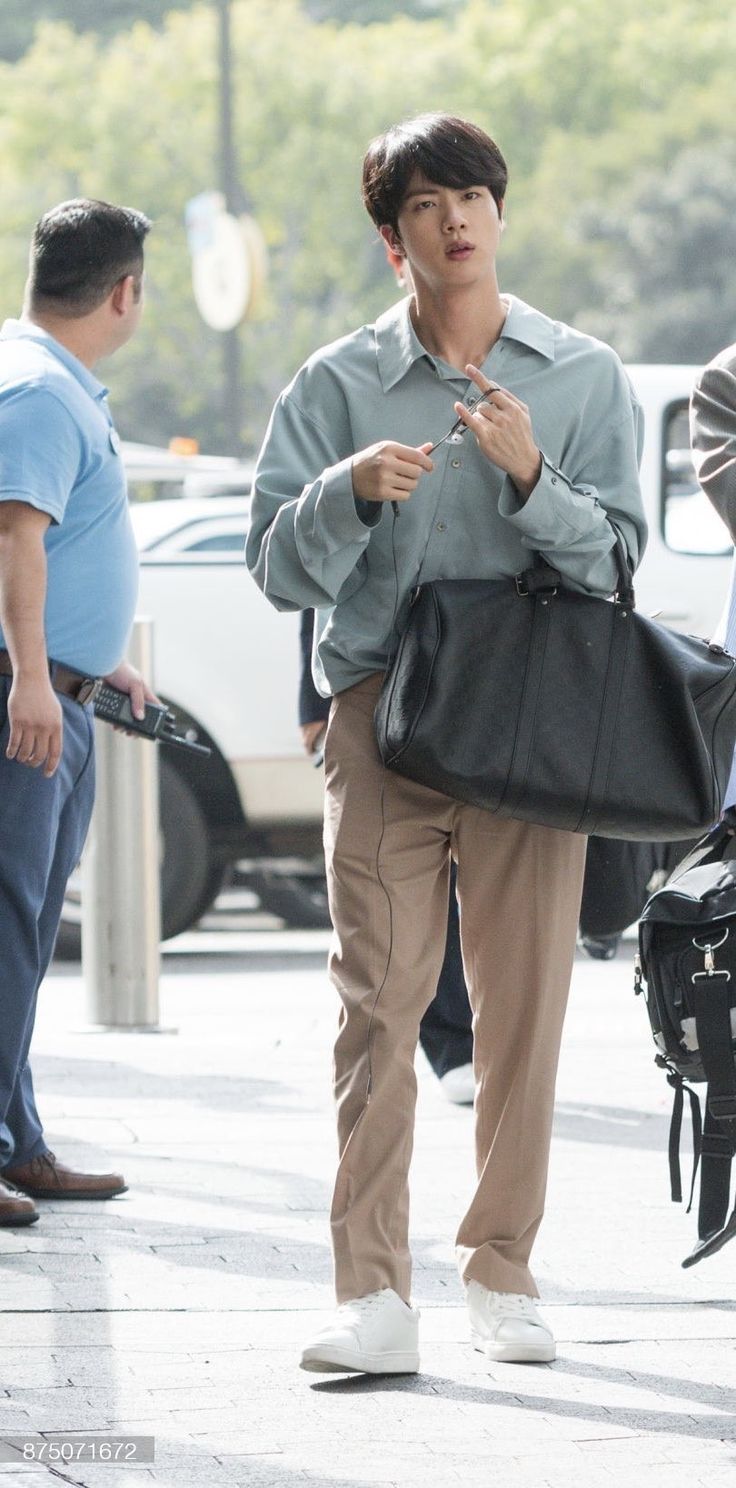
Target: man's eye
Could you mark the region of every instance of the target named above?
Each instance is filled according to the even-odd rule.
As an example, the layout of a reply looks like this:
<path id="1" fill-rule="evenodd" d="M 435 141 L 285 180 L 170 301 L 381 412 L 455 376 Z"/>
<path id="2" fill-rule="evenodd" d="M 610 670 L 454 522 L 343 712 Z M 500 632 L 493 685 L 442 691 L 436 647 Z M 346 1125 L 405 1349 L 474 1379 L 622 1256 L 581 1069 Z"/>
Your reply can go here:
<path id="1" fill-rule="evenodd" d="M 473 190 L 466 191 L 463 195 L 468 199 L 474 199 L 480 197 L 480 192 Z"/>
<path id="2" fill-rule="evenodd" d="M 430 199 L 425 200 L 417 203 L 417 209 L 421 210 L 427 207 L 434 205 L 433 201 Z"/>

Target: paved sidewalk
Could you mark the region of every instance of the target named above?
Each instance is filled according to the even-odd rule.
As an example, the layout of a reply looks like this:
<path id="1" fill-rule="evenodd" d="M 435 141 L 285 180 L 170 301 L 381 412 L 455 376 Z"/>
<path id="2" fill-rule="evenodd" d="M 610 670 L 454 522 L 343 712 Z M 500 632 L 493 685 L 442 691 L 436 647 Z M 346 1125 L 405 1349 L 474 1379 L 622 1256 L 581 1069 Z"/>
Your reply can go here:
<path id="1" fill-rule="evenodd" d="M 695 1236 L 695 1219 L 669 1203 L 666 1151 L 670 1099 L 662 1076 L 654 1069 L 645 1012 L 631 991 L 631 947 L 614 963 L 577 962 L 561 1075 L 548 1215 L 535 1254 L 537 1276 L 560 1347 L 554 1366 L 492 1366 L 470 1348 L 450 1240 L 472 1186 L 471 1114 L 447 1105 L 423 1061 L 412 1195 L 416 1301 L 422 1309 L 422 1374 L 398 1379 L 321 1379 L 296 1369 L 298 1345 L 332 1304 L 326 1218 L 335 1149 L 328 1087 L 334 1003 L 323 971 L 325 936 L 260 935 L 238 941 L 249 953 L 166 956 L 161 1019 L 179 1032 L 154 1036 L 85 1033 L 81 978 L 58 966 L 44 987 L 35 1050 L 36 1085 L 52 1145 L 67 1158 L 123 1167 L 131 1192 L 113 1203 L 45 1204 L 41 1221 L 28 1230 L 0 1231 L 0 1436 L 47 1432 L 156 1435 L 156 1461 L 151 1467 L 0 1466 L 3 1488 L 45 1485 L 241 1485 L 245 1488 L 364 1488 L 376 1484 L 499 1484 L 506 1488 L 617 1488 L 631 1477 L 651 1488 L 733 1488 L 736 1477 L 736 1244 L 690 1272 L 679 1267 Z"/>

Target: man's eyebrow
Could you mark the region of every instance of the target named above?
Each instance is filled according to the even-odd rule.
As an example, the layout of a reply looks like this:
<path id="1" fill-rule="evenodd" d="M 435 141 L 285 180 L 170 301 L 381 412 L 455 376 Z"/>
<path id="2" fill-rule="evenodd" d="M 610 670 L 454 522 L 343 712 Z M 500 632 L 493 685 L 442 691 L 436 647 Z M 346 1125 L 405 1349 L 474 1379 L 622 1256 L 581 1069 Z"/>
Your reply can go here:
<path id="1" fill-rule="evenodd" d="M 414 189 L 407 192 L 403 200 L 408 200 L 413 197 L 420 196 L 438 195 L 442 187 L 435 185 L 430 185 L 423 187 Z M 455 187 L 450 187 L 451 190 L 464 191 L 474 189 L 478 189 L 485 183 L 478 183 L 474 185 L 470 183 L 466 185 Z"/>

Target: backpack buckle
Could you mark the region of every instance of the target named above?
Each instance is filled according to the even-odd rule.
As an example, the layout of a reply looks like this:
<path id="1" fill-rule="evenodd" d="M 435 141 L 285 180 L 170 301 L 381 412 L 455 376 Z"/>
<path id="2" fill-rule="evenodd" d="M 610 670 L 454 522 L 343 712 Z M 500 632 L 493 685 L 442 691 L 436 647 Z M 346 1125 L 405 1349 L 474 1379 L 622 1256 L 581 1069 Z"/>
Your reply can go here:
<path id="1" fill-rule="evenodd" d="M 714 954 L 714 950 L 723 945 L 729 936 L 729 930 L 727 926 L 724 932 L 718 941 L 702 943 L 693 936 L 692 943 L 694 947 L 704 952 L 704 971 L 694 973 L 690 979 L 694 982 L 701 979 L 723 978 L 726 982 L 731 980 L 731 973 L 727 970 L 716 970 Z"/>

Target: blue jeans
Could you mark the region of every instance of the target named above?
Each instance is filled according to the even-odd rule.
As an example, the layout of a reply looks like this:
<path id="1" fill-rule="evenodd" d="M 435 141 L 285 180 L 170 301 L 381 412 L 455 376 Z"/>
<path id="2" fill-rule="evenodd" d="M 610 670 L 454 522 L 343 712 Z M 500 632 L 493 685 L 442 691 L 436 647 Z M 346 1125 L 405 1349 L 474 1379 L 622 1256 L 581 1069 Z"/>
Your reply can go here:
<path id="1" fill-rule="evenodd" d="M 47 1148 L 36 1106 L 28 1057 L 34 1025 L 38 990 L 51 960 L 68 877 L 80 858 L 88 827 L 94 798 L 94 741 L 92 708 L 60 696 L 64 719 L 63 755 L 55 776 L 46 780 L 41 771 L 5 758 L 8 739 L 7 704 L 11 680 L 0 676 L 0 1168 L 24 1164 Z"/>

